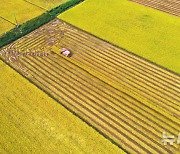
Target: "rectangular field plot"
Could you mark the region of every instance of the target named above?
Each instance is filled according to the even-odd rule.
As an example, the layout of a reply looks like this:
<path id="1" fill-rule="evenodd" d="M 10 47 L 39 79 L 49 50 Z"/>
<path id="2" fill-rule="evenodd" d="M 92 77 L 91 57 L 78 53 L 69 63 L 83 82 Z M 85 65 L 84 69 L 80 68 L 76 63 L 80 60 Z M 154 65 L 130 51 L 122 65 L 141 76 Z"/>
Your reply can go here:
<path id="1" fill-rule="evenodd" d="M 180 1 L 178 0 L 131 0 L 131 1 L 147 6 L 154 8 L 158 10 L 160 10 L 167 13 L 178 16 L 180 17 Z"/>
<path id="2" fill-rule="evenodd" d="M 11 23 L 1 18 L 0 19 L 0 36 L 4 33 L 15 27 L 16 26 Z"/>
<path id="3" fill-rule="evenodd" d="M 45 10 L 37 6 L 31 4 L 23 0 L 9 0 L 7 1 L 1 1 L 0 6 L 0 17 L 2 17 L 9 21 L 13 23 L 16 23 L 15 18 L 16 15 L 17 22 L 20 24 L 25 22 L 43 13 Z"/>
<path id="4" fill-rule="evenodd" d="M 116 47 L 104 41 L 66 23 L 60 20 L 56 19 L 19 39 L 0 50 L 2 60 L 9 64 L 50 95 L 61 102 L 66 108 L 74 112 L 91 126 L 95 127 L 98 131 L 116 144 L 130 153 L 174 153 L 178 152 L 180 148 L 178 144 L 164 146 L 162 142 L 162 132 L 167 132 L 175 136 L 179 133 L 180 127 L 180 76 L 164 69 L 145 60 Z M 68 58 L 60 54 L 62 48 L 68 48 L 72 53 L 72 57 Z M 44 56 L 44 52 L 49 53 Z M 17 53 L 20 57 L 18 60 Z"/>

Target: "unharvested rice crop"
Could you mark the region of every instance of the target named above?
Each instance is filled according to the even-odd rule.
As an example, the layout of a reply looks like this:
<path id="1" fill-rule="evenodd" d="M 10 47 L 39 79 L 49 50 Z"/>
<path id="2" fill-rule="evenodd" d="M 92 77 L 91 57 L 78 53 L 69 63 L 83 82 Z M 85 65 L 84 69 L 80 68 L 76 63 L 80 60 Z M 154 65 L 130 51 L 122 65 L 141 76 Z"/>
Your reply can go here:
<path id="1" fill-rule="evenodd" d="M 15 0 L 17 1 L 11 0 L 8 1 L 0 0 L 0 36 L 4 33 L 14 28 L 16 24 L 21 24 L 35 17 L 40 15 L 48 9 L 50 9 L 60 5 L 61 4 L 67 1 L 68 0 Z"/>
<path id="2" fill-rule="evenodd" d="M 6 0 L 1 0 L 0 3 L 0 17 L 2 17 L 11 22 L 15 24 L 17 19 L 18 24 L 21 24 L 41 14 L 45 11 L 45 10 L 41 8 L 26 2 L 27 1 L 21 0 L 15 0 L 17 1 L 12 0 L 4 1 Z M 15 19 L 16 16 L 16 20 Z"/>
<path id="3" fill-rule="evenodd" d="M 74 112 L 89 124 L 94 127 L 102 134 L 119 146 L 131 153 L 173 153 L 178 152 L 180 148 L 178 144 L 164 146 L 162 142 L 162 132 L 166 132 L 177 136 L 180 129 L 180 76 L 177 75 L 134 55 L 129 53 L 80 30 L 62 21 L 56 19 L 43 26 L 22 38 L 14 42 L 0 50 L 3 60 L 26 76 L 30 80 L 50 95 L 59 101 L 70 110 Z M 60 50 L 64 47 L 68 48 L 73 54 L 71 58 L 67 58 L 59 54 Z M 18 61 L 11 63 L 10 54 L 12 51 L 23 53 Z M 34 52 L 48 52 L 48 56 L 37 56 Z M 54 46 L 59 49 L 58 51 L 53 49 Z M 9 54 L 5 54 L 8 50 Z"/>
<path id="4" fill-rule="evenodd" d="M 120 153 L 118 154 L 125 153 L 120 149 L 114 145 L 99 134 L 94 130 L 72 114 L 36 87 L 21 76 L 0 60 L 0 127 L 0 154 L 11 153 L 78 153 L 78 154 L 85 153 L 99 154 Z"/>
<path id="5" fill-rule="evenodd" d="M 38 6 L 48 10 L 61 4 L 69 0 L 26 0 L 26 1 Z"/>
<path id="6" fill-rule="evenodd" d="M 86 0 L 84 2 L 60 15 L 59 18 L 64 20 L 71 24 L 76 26 L 97 36 L 115 44 L 149 60 L 171 70 L 175 72 L 180 73 L 180 53 L 179 55 L 180 48 L 179 44 L 180 40 L 180 31 L 179 29 L 180 25 L 180 21 L 178 17 L 170 15 L 166 13 L 132 2 L 128 0 L 106 0 L 106 2 L 99 0 Z"/>
<path id="7" fill-rule="evenodd" d="M 0 36 L 5 32 L 10 30 L 10 29 L 14 28 L 14 25 L 11 23 L 1 18 L 0 19 Z"/>

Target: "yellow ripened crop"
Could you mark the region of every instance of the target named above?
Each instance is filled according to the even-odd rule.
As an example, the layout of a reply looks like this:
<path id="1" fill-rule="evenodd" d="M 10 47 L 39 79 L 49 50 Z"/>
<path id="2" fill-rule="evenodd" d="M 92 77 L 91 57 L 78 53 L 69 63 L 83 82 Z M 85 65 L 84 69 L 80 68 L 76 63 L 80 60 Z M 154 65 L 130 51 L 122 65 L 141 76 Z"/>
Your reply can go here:
<path id="1" fill-rule="evenodd" d="M 14 1 L 15 0 L 8 0 L 10 1 L 5 1 L 1 2 L 0 9 L 0 16 L 8 20 L 13 23 L 16 23 L 15 19 L 15 15 L 18 23 L 19 24 L 23 23 L 43 13 L 45 10 L 42 9 L 29 3 L 22 0 L 18 0 Z"/>
<path id="2" fill-rule="evenodd" d="M 43 8 L 48 9 L 48 10 L 61 4 L 69 0 L 25 0 L 32 3 Z"/>
<path id="3" fill-rule="evenodd" d="M 14 25 L 5 20 L 1 18 L 0 19 L 0 35 L 6 32 L 7 31 L 8 31 L 14 27 Z"/>
<path id="4" fill-rule="evenodd" d="M 1 0 L 0 3 L 0 35 L 8 31 L 14 27 L 13 24 L 21 24 L 35 17 L 40 15 L 47 10 L 48 10 L 61 4 L 67 1 L 68 0 L 15 0 L 17 1 L 11 0 L 7 1 Z"/>

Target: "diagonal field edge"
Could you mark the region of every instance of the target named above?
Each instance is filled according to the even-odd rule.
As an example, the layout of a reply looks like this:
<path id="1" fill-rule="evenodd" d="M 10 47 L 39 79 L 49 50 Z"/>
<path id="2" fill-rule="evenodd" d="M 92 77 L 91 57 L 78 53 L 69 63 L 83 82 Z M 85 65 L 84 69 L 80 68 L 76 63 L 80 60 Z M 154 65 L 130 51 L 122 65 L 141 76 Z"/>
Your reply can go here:
<path id="1" fill-rule="evenodd" d="M 63 22 L 81 31 L 83 31 L 83 32 L 88 34 L 98 39 L 100 39 L 100 40 L 110 44 L 111 45 L 118 48 L 118 49 L 123 50 L 128 53 L 134 56 L 147 62 L 160 68 L 167 71 L 168 72 L 180 77 L 180 74 L 169 69 L 163 66 L 149 60 L 143 57 L 136 54 L 132 51 L 126 49 L 111 42 L 106 40 L 91 33 L 82 29 L 81 29 L 78 27 L 71 24 L 66 21 L 62 20 L 58 18 L 56 19 L 61 20 L 59 21 Z"/>
<path id="2" fill-rule="evenodd" d="M 1 18 L 10 23 L 14 25 L 16 25 L 16 24 L 5 18 L 1 16 L 0 17 Z"/>

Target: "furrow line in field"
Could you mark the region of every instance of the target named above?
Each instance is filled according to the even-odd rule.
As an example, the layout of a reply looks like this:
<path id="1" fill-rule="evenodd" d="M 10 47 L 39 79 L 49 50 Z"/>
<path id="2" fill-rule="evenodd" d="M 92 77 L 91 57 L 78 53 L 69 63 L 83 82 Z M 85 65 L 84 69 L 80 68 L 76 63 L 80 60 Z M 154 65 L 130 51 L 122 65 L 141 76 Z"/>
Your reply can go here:
<path id="1" fill-rule="evenodd" d="M 167 121 L 172 124 L 170 125 L 175 127 L 173 128 L 176 129 L 176 126 L 179 125 L 179 124 L 174 121 L 176 121 L 175 119 L 177 118 L 173 117 L 174 120 L 170 119 L 169 120 L 170 116 L 171 115 L 167 115 L 167 112 L 163 113 L 159 113 L 159 110 L 157 113 L 157 110 L 154 110 L 153 106 L 149 107 L 149 105 L 143 103 L 138 101 L 139 100 L 135 99 L 129 95 L 128 95 L 125 93 L 121 91 L 121 94 L 118 88 L 115 93 L 113 92 L 111 92 L 115 90 L 113 86 L 113 88 L 109 88 L 113 85 L 109 85 L 111 86 L 108 88 L 106 86 L 106 89 L 109 89 L 109 91 L 105 91 L 112 96 L 116 95 L 114 96 L 118 98 L 119 98 L 119 97 L 123 99 L 124 102 L 130 101 L 131 103 L 131 105 L 135 105 L 135 111 L 137 108 L 143 111 L 146 116 L 150 115 L 154 116 L 155 119 L 158 119 L 162 116 L 159 116 L 159 114 L 166 117 L 166 121 Z M 89 77 L 89 71 L 86 75 L 84 74 L 83 76 L 82 72 L 79 72 L 72 64 L 70 67 L 69 65 L 69 70 L 73 69 L 72 70 L 72 71 L 75 70 L 74 73 L 75 73 L 81 74 L 81 78 L 82 77 L 85 79 Z M 97 79 L 97 76 L 92 76 L 95 77 L 93 80 L 95 83 L 96 88 L 97 87 L 105 88 L 103 86 L 99 85 L 99 83 L 97 82 L 95 82 L 95 79 Z M 49 58 L 57 64 L 59 65 L 63 65 L 60 63 L 59 63 L 58 59 L 52 59 L 51 57 Z M 147 113 L 147 111 L 143 109 L 152 110 L 153 110 L 153 112 L 151 111 L 150 113 L 146 114 Z M 164 120 L 160 121 L 162 122 L 164 122 Z M 176 124 L 174 125 L 173 123 L 175 122 Z M 122 96 L 123 93 L 123 98 Z M 159 120 L 159 122 L 157 124 L 160 122 Z M 59 57 L 60 59 L 60 56 Z M 69 64 L 70 66 L 70 63 Z M 125 96 L 127 97 L 124 97 Z M 172 119 L 172 116 L 171 117 Z"/>
<path id="2" fill-rule="evenodd" d="M 53 36 L 46 36 L 46 35 L 42 34 L 43 37 L 40 38 L 38 39 L 36 39 L 34 41 L 32 40 L 33 41 L 27 42 L 27 44 L 22 44 L 22 46 L 18 48 L 31 48 L 33 45 L 35 46 L 38 45 L 40 42 L 43 42 L 49 39 L 50 38 L 53 37 Z M 54 35 L 54 36 L 56 36 Z"/>
<path id="3" fill-rule="evenodd" d="M 126 90 L 130 90 L 135 94 L 142 97 L 148 101 L 150 101 L 154 103 L 154 105 L 159 106 L 160 106 L 166 110 L 169 110 L 170 113 L 174 115 L 179 116 L 179 110 L 171 103 L 170 105 L 169 102 L 161 98 L 156 98 L 158 97 L 153 95 L 156 93 L 151 92 L 151 95 L 149 95 L 150 91 L 147 89 L 138 85 L 133 84 L 132 82 L 125 79 L 121 76 L 120 78 L 118 77 L 112 71 L 111 73 L 107 72 L 105 68 L 96 65 L 92 65 L 90 60 L 80 56 L 76 59 L 80 62 L 100 72 L 111 79 L 112 79 L 118 83 L 122 83 L 120 84 L 123 85 Z M 82 59 L 83 58 L 85 59 Z M 165 103 L 162 103 L 163 102 Z"/>
<path id="4" fill-rule="evenodd" d="M 75 85 L 71 85 L 70 82 L 60 77 L 61 78 L 56 77 L 46 69 L 45 71 L 44 65 L 42 69 L 41 66 L 35 62 L 34 63 L 34 68 L 38 69 L 38 73 L 39 72 L 43 74 L 43 76 L 46 76 L 47 78 L 49 74 L 49 79 L 52 81 L 52 85 L 53 83 L 57 85 L 58 86 L 56 87 L 61 86 L 64 84 L 64 89 L 66 86 L 67 90 L 70 88 L 69 91 L 71 91 L 71 93 L 77 93 L 78 97 L 79 95 L 82 101 L 83 99 L 85 103 L 97 112 L 104 116 L 104 118 L 102 119 L 109 118 L 106 120 L 109 120 L 114 123 L 115 126 L 118 130 L 119 126 L 121 128 L 128 129 L 126 130 L 127 132 L 130 131 L 132 134 L 134 138 L 136 136 L 136 139 L 137 141 L 139 138 L 139 142 L 144 143 L 144 140 L 142 140 L 143 136 L 144 135 L 145 136 L 147 137 L 145 139 L 149 137 L 144 134 L 141 136 L 140 132 L 137 137 L 136 134 L 133 133 L 134 130 L 136 130 L 137 133 L 138 131 L 136 128 L 132 129 L 133 125 L 132 125 L 128 127 L 128 123 L 125 124 L 121 122 L 121 123 L 116 120 L 115 120 L 112 118 L 113 112 L 111 112 L 108 114 L 106 113 L 110 111 L 105 110 L 105 112 L 102 112 L 102 105 L 99 105 L 97 101 L 95 102 L 91 99 L 87 97 L 89 96 L 85 94 L 87 93 L 83 93 L 82 89 L 78 90 L 80 88 L 76 88 L 76 86 Z M 145 141 L 150 143 L 146 143 L 146 147 L 148 148 L 148 144 L 154 145 L 153 142 L 150 142 L 150 140 Z M 153 147 L 155 150 L 159 151 L 157 150 L 159 149 L 152 146 L 151 148 L 152 148 L 151 150 L 153 150 Z M 32 62 L 31 60 L 30 62 Z M 39 69 L 41 68 L 41 70 Z M 94 106 L 93 103 L 94 102 Z M 129 128 L 130 130 L 128 130 Z M 156 144 L 158 144 L 157 142 Z M 161 150 L 163 150 L 162 148 Z M 37 67 L 38 65 L 38 68 Z M 59 83 L 60 82 L 62 83 Z M 122 122 L 122 119 L 121 120 Z M 160 144 L 159 145 L 160 147 Z"/>
<path id="5" fill-rule="evenodd" d="M 27 42 L 35 40 L 35 37 L 37 39 L 39 37 L 44 35 L 43 31 L 44 33 L 45 31 L 44 29 L 42 32 L 38 29 L 35 30 L 28 34 L 24 36 L 13 42 L 14 43 L 19 45 L 20 44 L 27 43 Z"/>
<path id="6" fill-rule="evenodd" d="M 47 38 L 50 36 L 47 36 L 44 34 L 47 30 L 47 28 L 44 28 L 44 29 L 40 27 L 39 29 L 38 27 L 38 29 L 34 31 L 29 34 L 28 34 L 20 39 L 16 40 L 15 43 L 18 44 L 17 47 L 22 47 L 20 46 L 21 44 L 24 45 L 27 43 L 34 42 L 35 41 L 41 37 L 47 37 Z M 53 27 L 54 31 L 53 33 L 55 37 L 56 34 L 57 36 L 56 32 L 58 29 L 57 30 L 54 28 L 59 28 L 57 26 L 59 25 L 56 25 L 56 27 Z M 48 24 L 51 25 L 49 22 L 46 26 L 48 26 Z M 34 36 L 29 38 L 29 36 L 32 36 L 32 35 Z M 41 29 L 43 30 L 40 30 Z"/>
<path id="7" fill-rule="evenodd" d="M 162 1 L 158 0 L 140 0 L 139 2 L 146 4 L 147 4 L 157 7 L 163 8 L 164 6 L 164 9 L 168 9 L 169 11 L 178 12 L 179 12 L 179 8 L 177 4 L 178 3 L 174 3 L 173 5 L 173 3 L 161 0 Z M 139 0 L 134 0 L 137 1 Z"/>
<path id="8" fill-rule="evenodd" d="M 18 43 L 16 46 L 16 48 L 26 48 L 29 44 L 33 43 L 32 44 L 40 41 L 47 38 L 48 37 L 43 34 L 42 34 L 40 35 L 39 35 L 33 39 L 29 40 L 30 39 L 26 39 L 28 40 L 21 43 Z"/>

